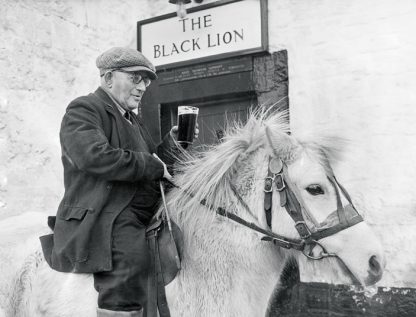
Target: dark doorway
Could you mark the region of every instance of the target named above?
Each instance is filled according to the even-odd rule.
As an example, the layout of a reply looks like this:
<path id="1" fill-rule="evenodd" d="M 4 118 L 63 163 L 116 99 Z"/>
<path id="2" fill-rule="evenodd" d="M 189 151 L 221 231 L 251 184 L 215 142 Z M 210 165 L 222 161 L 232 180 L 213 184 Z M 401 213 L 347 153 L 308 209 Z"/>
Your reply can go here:
<path id="1" fill-rule="evenodd" d="M 200 111 L 198 121 L 200 129 L 200 136 L 194 147 L 219 143 L 229 122 L 238 121 L 246 122 L 250 107 L 255 107 L 259 104 L 268 106 L 272 103 L 279 100 L 283 100 L 279 105 L 281 109 L 288 109 L 288 84 L 287 51 L 280 51 L 272 54 L 253 55 L 229 58 L 211 62 L 192 65 L 171 69 L 158 69 L 158 79 L 148 89 L 142 100 L 142 110 L 143 120 L 153 138 L 158 143 L 177 121 L 177 107 L 183 105 L 189 105 L 198 107 Z"/>

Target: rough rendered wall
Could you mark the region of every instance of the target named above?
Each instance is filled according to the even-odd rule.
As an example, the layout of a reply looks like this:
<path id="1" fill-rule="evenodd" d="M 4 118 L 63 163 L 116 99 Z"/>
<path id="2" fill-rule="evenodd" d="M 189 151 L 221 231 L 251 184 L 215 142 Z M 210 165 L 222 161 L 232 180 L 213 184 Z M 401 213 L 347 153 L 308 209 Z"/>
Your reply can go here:
<path id="1" fill-rule="evenodd" d="M 350 139 L 351 143 L 342 163 L 336 169 L 339 179 L 344 183 L 361 208 L 366 211 L 366 218 L 373 226 L 385 245 L 388 264 L 386 273 L 379 285 L 416 287 L 416 174 L 416 36 L 416 2 L 411 0 L 396 1 L 392 0 L 279 0 L 269 2 L 269 26 L 271 51 L 287 49 L 289 66 L 289 92 L 292 129 L 296 132 L 311 131 L 321 126 L 329 128 Z"/>
<path id="2" fill-rule="evenodd" d="M 389 263 L 381 285 L 416 287 L 416 204 L 414 180 L 416 176 L 416 106 L 416 36 L 416 2 L 411 0 L 269 0 L 269 35 L 271 53 L 286 49 L 288 53 L 291 124 L 294 131 L 309 131 L 321 125 L 335 128 L 350 139 L 352 144 L 336 171 L 366 215 L 385 245 Z M 106 48 L 116 45 L 136 47 L 136 21 L 175 10 L 166 0 L 0 0 L 0 219 L 28 211 L 40 211 L 50 214 L 54 213 L 62 193 L 62 174 L 58 134 L 60 121 L 68 102 L 79 95 L 88 93 L 98 85 L 97 71 L 94 64 L 95 57 Z"/>

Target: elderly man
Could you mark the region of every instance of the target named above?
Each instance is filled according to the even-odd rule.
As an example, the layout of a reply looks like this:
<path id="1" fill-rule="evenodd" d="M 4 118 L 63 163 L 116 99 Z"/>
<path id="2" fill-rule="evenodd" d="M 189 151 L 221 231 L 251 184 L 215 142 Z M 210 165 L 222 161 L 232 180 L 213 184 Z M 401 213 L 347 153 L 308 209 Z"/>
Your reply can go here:
<path id="1" fill-rule="evenodd" d="M 142 316 L 142 306 L 146 304 L 147 270 L 149 263 L 148 247 L 145 238 L 145 229 L 156 210 L 159 198 L 158 180 L 171 177 L 164 162 L 169 164 L 173 162 L 171 151 L 177 149 L 174 139 L 178 127 L 174 127 L 158 146 L 154 145 L 149 134 L 138 116 L 132 110 L 138 109 L 142 97 L 147 88 L 156 77 L 154 65 L 138 51 L 133 49 L 116 47 L 105 52 L 97 58 L 96 62 L 101 78 L 101 86 L 93 93 L 76 99 L 70 103 L 62 121 L 60 136 L 64 174 L 65 193 L 57 212 L 56 220 L 50 224 L 54 229 L 54 234 L 41 238 L 45 256 L 52 269 L 64 272 L 94 273 L 94 282 L 98 295 L 97 316 Z"/>

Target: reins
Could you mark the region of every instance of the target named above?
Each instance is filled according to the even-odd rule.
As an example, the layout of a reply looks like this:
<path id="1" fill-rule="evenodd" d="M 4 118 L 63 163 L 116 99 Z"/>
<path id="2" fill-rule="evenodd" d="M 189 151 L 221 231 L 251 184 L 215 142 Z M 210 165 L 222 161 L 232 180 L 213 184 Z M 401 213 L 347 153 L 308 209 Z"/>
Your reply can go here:
<path id="1" fill-rule="evenodd" d="M 198 203 L 204 206 L 213 211 L 218 215 L 225 217 L 231 220 L 251 229 L 264 235 L 262 238 L 263 241 L 271 241 L 275 244 L 281 247 L 288 249 L 295 249 L 300 251 L 304 251 L 304 242 L 299 239 L 290 239 L 274 233 L 270 230 L 266 230 L 258 226 L 251 222 L 249 222 L 234 214 L 229 212 L 225 208 L 219 207 L 215 207 L 206 202 L 206 200 L 203 200 Z M 174 187 L 182 191 L 193 199 L 194 195 L 186 190 L 177 185 L 170 180 L 164 180 Z M 249 207 L 246 204 L 239 196 L 236 191 L 232 185 L 232 190 L 244 207 L 250 211 Z"/>

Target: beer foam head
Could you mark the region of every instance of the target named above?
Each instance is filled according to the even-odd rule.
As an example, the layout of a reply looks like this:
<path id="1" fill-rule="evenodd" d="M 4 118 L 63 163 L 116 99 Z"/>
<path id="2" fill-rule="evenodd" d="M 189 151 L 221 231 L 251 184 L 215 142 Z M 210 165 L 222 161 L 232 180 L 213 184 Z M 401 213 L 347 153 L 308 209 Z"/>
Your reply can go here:
<path id="1" fill-rule="evenodd" d="M 178 109 L 178 115 L 189 114 L 198 114 L 199 109 L 197 107 L 187 106 L 179 106 Z"/>

